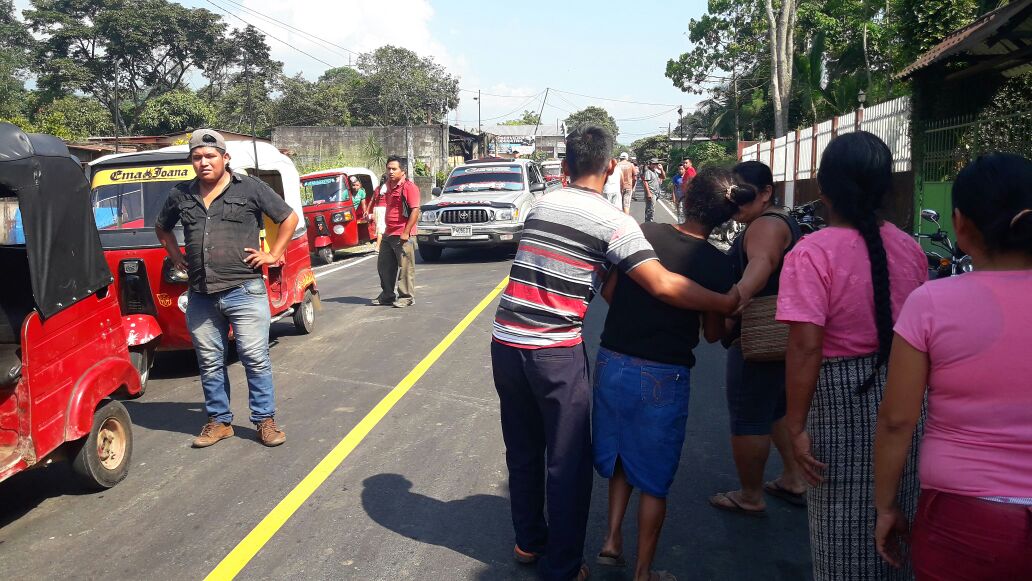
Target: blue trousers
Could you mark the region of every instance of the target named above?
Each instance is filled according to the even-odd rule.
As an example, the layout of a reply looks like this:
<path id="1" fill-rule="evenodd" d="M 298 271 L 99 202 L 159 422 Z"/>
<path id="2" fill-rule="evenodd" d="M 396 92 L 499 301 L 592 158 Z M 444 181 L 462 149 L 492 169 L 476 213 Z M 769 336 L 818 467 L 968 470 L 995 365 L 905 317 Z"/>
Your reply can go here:
<path id="1" fill-rule="evenodd" d="M 590 437 L 590 407 L 591 395 L 587 360 L 583 344 L 566 348 L 520 349 L 492 342 L 491 350 L 495 386 L 500 399 L 501 423 L 506 450 L 512 517 L 517 544 L 522 550 L 544 554 L 537 565 L 543 579 L 567 581 L 576 577 L 582 563 L 585 537 L 592 486 L 592 453 Z M 545 515 L 547 497 L 547 522 Z"/>
<path id="2" fill-rule="evenodd" d="M 237 352 L 245 370 L 249 389 L 250 421 L 257 424 L 264 419 L 274 417 L 275 409 L 272 368 L 269 353 L 269 333 L 271 317 L 264 281 L 254 278 L 239 286 L 220 292 L 205 294 L 190 291 L 186 317 L 198 360 L 207 414 L 217 422 L 232 422 L 233 416 L 230 406 L 230 386 L 226 362 L 229 329 L 231 325 L 236 339 Z"/>

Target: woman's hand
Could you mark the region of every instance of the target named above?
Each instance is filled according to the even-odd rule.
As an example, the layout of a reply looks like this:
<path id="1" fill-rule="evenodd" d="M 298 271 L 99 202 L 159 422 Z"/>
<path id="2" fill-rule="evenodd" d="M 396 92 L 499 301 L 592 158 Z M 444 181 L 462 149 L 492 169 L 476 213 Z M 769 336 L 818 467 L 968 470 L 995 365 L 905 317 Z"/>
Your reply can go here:
<path id="1" fill-rule="evenodd" d="M 897 568 L 902 567 L 903 560 L 901 543 L 909 541 L 909 522 L 896 505 L 887 510 L 878 509 L 874 534 L 876 547 L 879 554 L 887 563 Z"/>
<path id="2" fill-rule="evenodd" d="M 808 433 L 804 430 L 792 437 L 793 451 L 796 459 L 803 471 L 804 477 L 811 486 L 817 486 L 824 481 L 822 473 L 825 468 L 827 468 L 827 464 L 821 462 L 814 458 L 812 454 L 812 442 Z"/>

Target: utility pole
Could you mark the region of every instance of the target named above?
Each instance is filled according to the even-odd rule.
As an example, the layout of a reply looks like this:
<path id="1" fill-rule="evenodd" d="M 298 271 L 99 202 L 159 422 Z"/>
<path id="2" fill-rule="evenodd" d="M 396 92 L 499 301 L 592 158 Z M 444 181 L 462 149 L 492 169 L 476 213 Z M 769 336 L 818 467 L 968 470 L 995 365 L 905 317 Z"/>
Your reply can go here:
<path id="1" fill-rule="evenodd" d="M 543 111 L 550 89 L 546 87 L 546 91 L 537 120 L 537 124 L 536 124 L 534 132 L 535 138 L 543 115 Z"/>
<path id="2" fill-rule="evenodd" d="M 481 111 L 481 91 L 479 88 L 477 92 L 477 96 L 473 99 L 477 101 L 478 109 L 478 156 L 483 157 L 484 150 L 485 146 L 482 134 Z"/>
<path id="3" fill-rule="evenodd" d="M 114 139 L 115 153 L 119 153 L 119 123 L 120 119 L 119 110 L 119 93 L 118 89 L 119 75 L 118 59 L 116 58 L 114 62 L 114 82 L 113 86 L 114 90 Z"/>
<path id="4" fill-rule="evenodd" d="M 247 107 L 249 112 L 254 158 L 254 167 L 255 177 L 260 179 L 259 170 L 255 123 L 254 114 L 254 109 L 252 99 L 252 92 L 253 76 L 250 69 L 250 58 L 245 63 L 245 75 L 247 78 Z"/>
<path id="5" fill-rule="evenodd" d="M 679 106 L 677 111 L 679 115 L 679 130 L 681 142 L 681 147 L 683 148 L 685 147 L 684 138 L 683 113 L 683 107 Z"/>

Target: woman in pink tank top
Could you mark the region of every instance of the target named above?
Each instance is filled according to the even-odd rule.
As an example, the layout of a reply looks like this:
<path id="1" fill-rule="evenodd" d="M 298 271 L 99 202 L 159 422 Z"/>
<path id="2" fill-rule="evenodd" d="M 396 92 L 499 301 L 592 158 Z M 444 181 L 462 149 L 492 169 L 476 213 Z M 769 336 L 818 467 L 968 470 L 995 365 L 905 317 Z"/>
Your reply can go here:
<path id="1" fill-rule="evenodd" d="M 897 321 L 886 390 L 877 425 L 875 465 L 877 522 L 875 538 L 879 552 L 890 564 L 903 565 L 900 542 L 909 525 L 895 502 L 901 472 L 925 397 L 929 408 L 918 462 L 922 493 L 910 538 L 912 563 L 918 579 L 1032 579 L 1032 280 L 1032 161 L 1013 154 L 994 154 L 978 158 L 959 173 L 953 187 L 954 222 L 958 245 L 972 256 L 975 272 L 931 282 L 909 296 Z"/>

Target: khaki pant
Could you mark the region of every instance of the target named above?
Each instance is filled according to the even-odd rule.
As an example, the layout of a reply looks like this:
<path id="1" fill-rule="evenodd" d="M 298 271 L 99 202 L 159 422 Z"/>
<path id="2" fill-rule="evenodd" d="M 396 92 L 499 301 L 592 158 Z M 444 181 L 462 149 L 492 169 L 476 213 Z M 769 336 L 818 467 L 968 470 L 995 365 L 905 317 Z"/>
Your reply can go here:
<path id="1" fill-rule="evenodd" d="M 384 303 L 392 303 L 396 301 L 409 301 L 413 300 L 415 266 L 414 243 L 411 239 L 406 243 L 402 242 L 400 236 L 395 235 L 384 238 L 378 257 L 377 267 L 382 289 L 379 299 Z"/>

